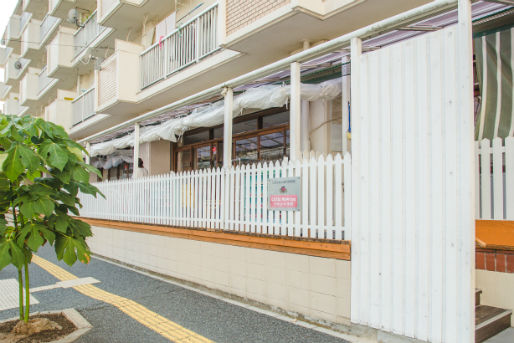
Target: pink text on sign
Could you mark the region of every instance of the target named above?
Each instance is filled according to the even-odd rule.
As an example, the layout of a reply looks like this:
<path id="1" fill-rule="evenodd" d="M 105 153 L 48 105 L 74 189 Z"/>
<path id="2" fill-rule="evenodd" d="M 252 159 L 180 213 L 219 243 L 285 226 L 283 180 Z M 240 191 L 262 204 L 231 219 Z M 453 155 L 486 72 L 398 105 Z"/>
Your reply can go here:
<path id="1" fill-rule="evenodd" d="M 273 208 L 296 208 L 298 202 L 297 195 L 271 195 L 270 198 L 270 207 Z"/>

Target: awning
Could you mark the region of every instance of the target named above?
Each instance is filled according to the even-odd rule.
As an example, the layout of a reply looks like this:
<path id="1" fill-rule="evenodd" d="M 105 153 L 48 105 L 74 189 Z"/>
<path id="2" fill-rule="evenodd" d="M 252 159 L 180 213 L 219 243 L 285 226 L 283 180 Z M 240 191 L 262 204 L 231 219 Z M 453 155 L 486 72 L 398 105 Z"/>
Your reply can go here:
<path id="1" fill-rule="evenodd" d="M 514 35 L 514 26 L 506 29 L 493 32 L 487 32 L 474 38 L 474 45 L 477 64 L 476 63 L 477 74 L 480 90 L 480 106 L 475 119 L 475 140 L 481 140 L 486 138 L 491 139 L 498 137 L 503 138 L 514 135 L 514 109 L 513 102 L 514 96 L 513 81 L 514 77 L 513 70 L 513 54 L 512 50 Z"/>

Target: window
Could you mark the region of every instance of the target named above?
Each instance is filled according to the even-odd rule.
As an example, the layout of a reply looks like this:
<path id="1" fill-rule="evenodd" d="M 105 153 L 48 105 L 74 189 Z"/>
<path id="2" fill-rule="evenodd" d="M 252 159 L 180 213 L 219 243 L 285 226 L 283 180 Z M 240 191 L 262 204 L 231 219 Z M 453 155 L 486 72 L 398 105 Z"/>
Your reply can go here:
<path id="1" fill-rule="evenodd" d="M 235 119 L 233 124 L 232 161 L 234 165 L 253 163 L 260 161 L 269 161 L 280 160 L 289 155 L 289 113 L 282 108 L 266 110 Z M 178 172 L 220 167 L 223 165 L 223 124 L 212 128 L 196 129 L 185 134 L 183 140 L 183 146 L 174 148 L 173 162 L 174 170 Z"/>

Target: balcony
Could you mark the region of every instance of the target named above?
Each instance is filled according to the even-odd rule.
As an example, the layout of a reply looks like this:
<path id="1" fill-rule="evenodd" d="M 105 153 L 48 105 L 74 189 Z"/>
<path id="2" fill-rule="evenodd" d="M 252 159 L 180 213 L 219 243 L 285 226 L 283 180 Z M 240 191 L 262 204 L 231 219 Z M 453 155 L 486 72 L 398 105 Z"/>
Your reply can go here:
<path id="1" fill-rule="evenodd" d="M 11 54 L 8 59 L 5 65 L 4 70 L 4 82 L 12 86 L 18 85 L 21 77 L 29 66 L 30 60 L 22 58 L 15 54 Z"/>
<path id="2" fill-rule="evenodd" d="M 0 47 L 0 66 L 4 67 L 7 64 L 9 57 L 11 54 L 13 50 L 12 48 L 8 47 Z"/>
<path id="3" fill-rule="evenodd" d="M 121 38 L 125 39 L 128 32 L 134 27 L 143 23 L 145 15 L 153 20 L 158 20 L 165 17 L 175 10 L 175 1 L 149 0 L 98 0 L 98 19 L 99 23 L 108 27 L 116 27 L 116 38 Z"/>
<path id="4" fill-rule="evenodd" d="M 21 53 L 21 57 L 31 60 L 31 66 L 42 67 L 40 63 L 42 59 L 44 52 L 40 47 L 40 34 L 41 22 L 35 19 L 31 19 L 24 27 L 22 32 Z"/>
<path id="5" fill-rule="evenodd" d="M 55 97 L 56 91 L 55 87 L 58 82 L 58 80 L 54 78 L 49 78 L 47 71 L 47 66 L 45 66 L 40 72 L 38 76 L 38 100 L 43 103 L 46 103 L 48 99 Z"/>
<path id="6" fill-rule="evenodd" d="M 119 40 L 116 40 L 116 44 L 115 53 L 102 63 L 100 70 L 96 72 L 96 76 L 97 102 L 97 112 L 102 112 L 117 104 L 116 114 L 132 113 L 133 109 L 131 109 L 136 101 L 136 95 L 139 89 L 139 74 L 126 71 L 139 69 L 139 57 L 142 47 L 132 43 Z M 114 114 L 110 110 L 108 114 Z"/>
<path id="7" fill-rule="evenodd" d="M 40 69 L 29 67 L 27 72 L 23 78 L 20 83 L 20 101 L 21 105 L 26 106 L 32 108 L 36 105 L 38 101 L 39 85 L 39 75 L 41 71 Z"/>
<path id="8" fill-rule="evenodd" d="M 76 80 L 77 72 L 73 67 L 74 48 L 73 46 L 74 42 L 73 37 L 74 30 L 66 27 L 61 26 L 53 39 L 47 46 L 47 58 L 48 76 L 59 79 L 62 82 L 69 83 L 66 85 L 60 85 L 60 88 L 69 89 Z"/>
<path id="9" fill-rule="evenodd" d="M 220 33 L 222 46 L 231 49 L 254 56 L 262 65 L 290 55 L 292 52 L 344 34 L 386 18 L 390 17 L 429 2 L 429 0 L 391 0 L 387 1 L 379 0 L 277 0 L 275 1 L 226 1 L 221 20 L 223 29 Z"/>
<path id="10" fill-rule="evenodd" d="M 9 20 L 6 26 L 3 36 L 2 40 L 2 44 L 13 49 L 13 52 L 19 54 L 21 45 L 20 41 L 21 35 L 21 16 L 17 15 L 12 15 Z"/>
<path id="11" fill-rule="evenodd" d="M 140 84 L 142 89 L 147 87 L 194 63 L 211 54 L 219 48 L 217 31 L 218 21 L 218 5 L 215 4 L 171 33 L 160 42 L 153 45 L 144 51 L 140 56 L 141 70 L 141 77 Z"/>
<path id="12" fill-rule="evenodd" d="M 50 41 L 54 37 L 58 27 L 61 23 L 62 19 L 48 15 L 43 19 L 43 20 L 40 25 L 39 33 L 40 35 L 39 40 L 40 48 L 43 48 L 47 41 Z"/>
<path id="13" fill-rule="evenodd" d="M 95 110 L 94 106 L 95 98 L 95 88 L 91 88 L 84 92 L 79 96 L 73 100 L 72 105 L 72 111 L 73 115 L 72 120 L 72 126 L 78 125 L 78 124 L 83 122 L 89 118 L 95 115 Z"/>
<path id="14" fill-rule="evenodd" d="M 48 0 L 24 0 L 22 1 L 23 5 L 22 7 L 23 11 L 24 11 L 32 13 L 34 18 L 40 20 L 44 18 L 48 10 L 48 6 L 49 2 Z"/>
<path id="15" fill-rule="evenodd" d="M 89 10 L 93 11 L 96 7 L 96 0 L 49 0 L 49 6 L 48 13 L 54 16 L 62 18 L 66 18 L 68 13 L 70 9 L 75 8 L 80 8 Z"/>
<path id="16" fill-rule="evenodd" d="M 26 108 L 21 106 L 19 101 L 18 94 L 10 92 L 12 93 L 9 94 L 9 98 L 4 101 L 3 108 L 3 113 L 8 114 L 16 115 L 20 115 L 22 113 L 26 110 Z"/>
<path id="17" fill-rule="evenodd" d="M 72 116 L 71 117 L 72 109 L 72 101 L 74 94 L 74 92 L 59 89 L 56 96 L 55 100 L 45 107 L 44 116 L 45 114 L 45 119 L 59 125 L 63 126 L 67 131 L 71 128 Z"/>
<path id="18" fill-rule="evenodd" d="M 73 64 L 77 65 L 80 60 L 88 54 L 95 55 L 95 48 L 109 36 L 113 30 L 112 28 L 107 28 L 97 23 L 97 12 L 95 11 L 86 21 L 81 28 L 74 33 L 73 43 L 74 47 L 74 57 Z M 101 57 L 106 52 L 103 48 L 101 51 Z"/>
<path id="19" fill-rule="evenodd" d="M 0 100 L 6 100 L 8 96 L 9 92 L 10 92 L 12 87 L 11 86 L 6 84 L 2 82 L 0 82 Z"/>

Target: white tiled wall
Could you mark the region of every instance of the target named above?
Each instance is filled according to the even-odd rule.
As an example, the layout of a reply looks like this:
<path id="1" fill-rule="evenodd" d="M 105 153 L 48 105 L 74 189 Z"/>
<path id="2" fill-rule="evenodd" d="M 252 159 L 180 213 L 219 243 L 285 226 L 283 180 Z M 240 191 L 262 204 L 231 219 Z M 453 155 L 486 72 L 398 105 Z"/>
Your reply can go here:
<path id="1" fill-rule="evenodd" d="M 351 263 L 347 261 L 219 244 L 105 228 L 93 227 L 94 236 L 87 241 L 94 253 L 160 273 L 196 283 L 285 310 L 301 314 L 311 319 L 328 321 L 336 323 L 346 323 L 350 315 L 350 269 Z"/>

